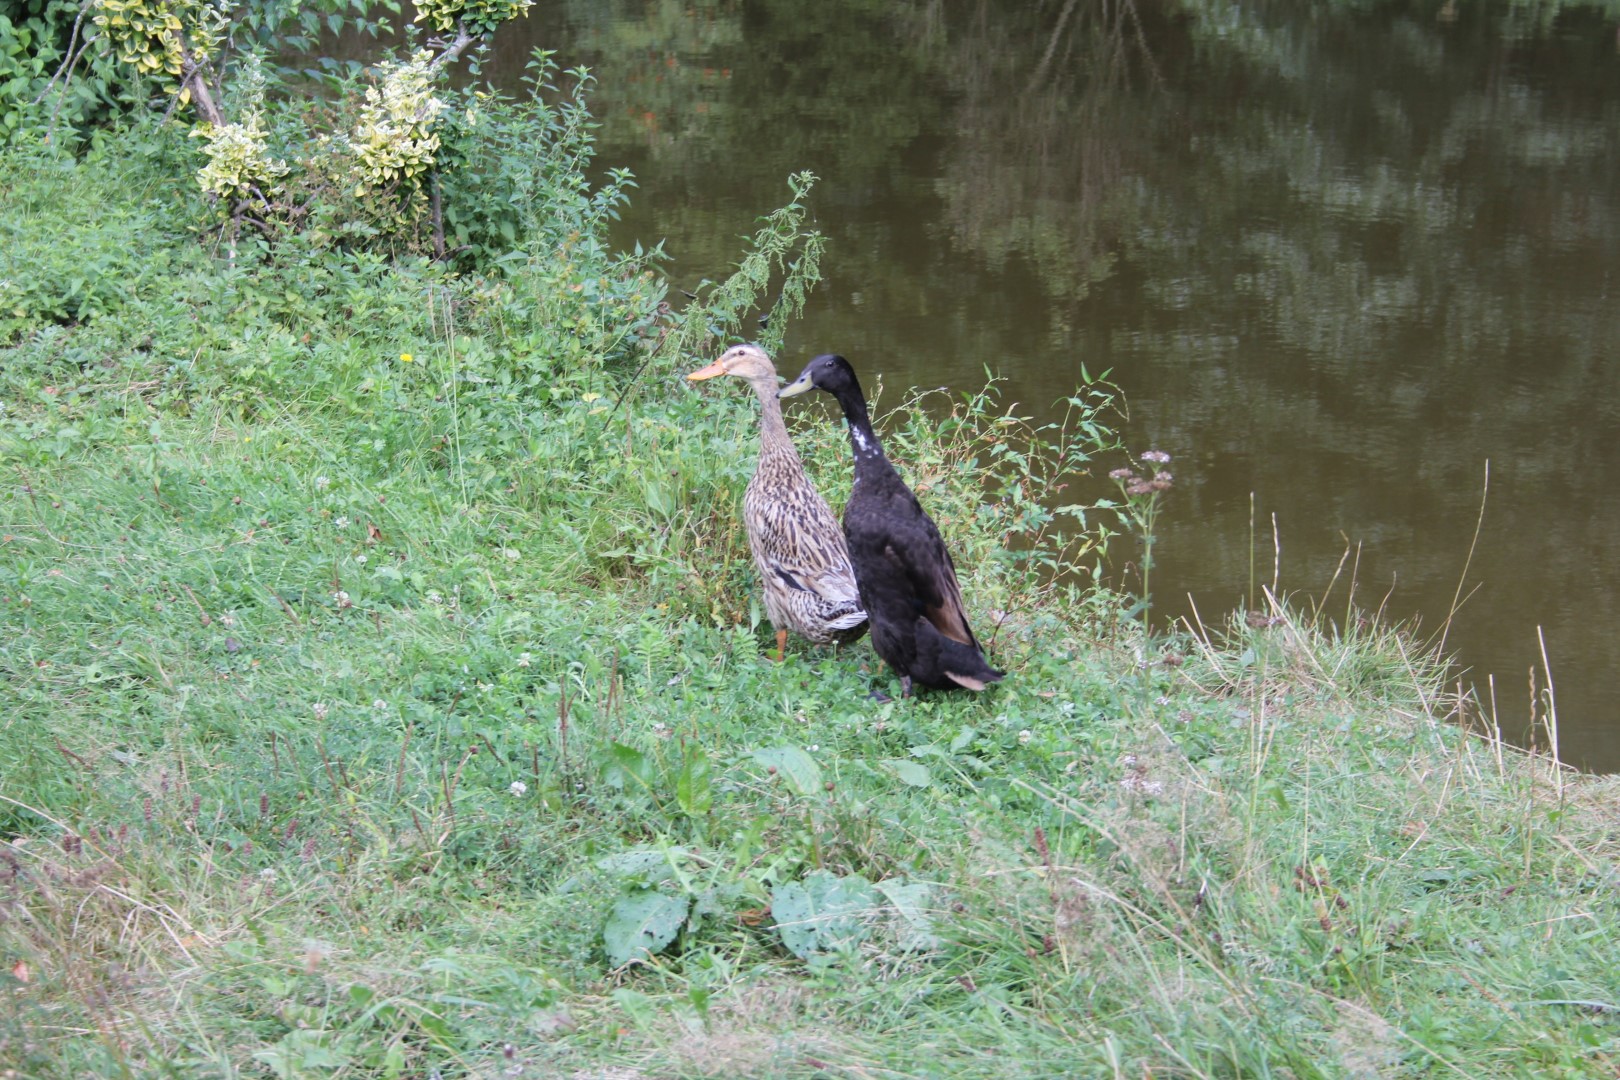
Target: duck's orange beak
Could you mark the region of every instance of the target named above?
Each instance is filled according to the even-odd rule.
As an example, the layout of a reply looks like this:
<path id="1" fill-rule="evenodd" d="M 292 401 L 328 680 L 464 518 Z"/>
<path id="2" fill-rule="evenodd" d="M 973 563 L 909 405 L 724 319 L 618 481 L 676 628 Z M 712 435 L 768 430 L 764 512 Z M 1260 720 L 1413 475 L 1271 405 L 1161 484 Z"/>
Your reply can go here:
<path id="1" fill-rule="evenodd" d="M 727 374 L 726 370 L 720 361 L 718 360 L 709 365 L 689 374 L 685 377 L 691 381 L 700 381 Z"/>

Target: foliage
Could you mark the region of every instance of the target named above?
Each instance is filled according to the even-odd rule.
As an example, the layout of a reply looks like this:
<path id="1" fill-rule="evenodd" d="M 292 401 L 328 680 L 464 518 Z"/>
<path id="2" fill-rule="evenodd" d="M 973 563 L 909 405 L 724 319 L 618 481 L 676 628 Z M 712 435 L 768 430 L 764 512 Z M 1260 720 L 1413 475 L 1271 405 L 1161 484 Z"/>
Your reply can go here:
<path id="1" fill-rule="evenodd" d="M 182 105 L 189 101 L 190 90 L 181 86 L 182 74 L 190 67 L 209 63 L 217 52 L 227 25 L 226 13 L 204 0 L 94 0 L 94 24 L 102 29 L 105 41 L 123 63 L 134 68 L 138 75 L 156 78 L 179 95 Z"/>
<path id="2" fill-rule="evenodd" d="M 416 21 L 423 22 L 440 31 L 451 31 L 459 25 L 476 34 L 493 34 L 496 28 L 503 23 L 526 15 L 534 0 L 424 0 L 417 5 Z"/>
<path id="3" fill-rule="evenodd" d="M 556 66 L 545 53 L 536 56 L 527 101 L 511 102 L 470 86 L 454 94 L 462 106 L 455 109 L 441 83 L 450 63 L 502 21 L 525 13 L 528 3 L 448 4 L 421 10 L 443 29 L 459 28 L 456 37 L 378 64 L 365 85 L 347 79 L 326 82 L 333 97 L 268 102 L 262 57 L 298 44 L 316 25 L 299 5 L 276 1 L 242 10 L 201 0 L 95 0 L 94 34 L 79 44 L 75 26 L 73 62 L 63 62 L 50 82 L 60 96 L 70 94 L 77 60 L 83 52 L 108 50 L 133 71 L 136 82 L 155 80 L 180 106 L 195 105 L 204 161 L 197 182 L 224 219 L 220 234 L 234 259 L 244 225 L 271 246 L 296 232 L 313 241 L 407 255 L 426 253 L 489 272 L 518 245 L 521 217 L 554 193 L 536 188 L 564 179 L 585 196 L 584 170 L 592 152 L 582 101 L 589 78 L 576 71 L 574 93 L 554 107 L 545 101 Z M 343 10 L 352 4 L 361 29 L 377 28 L 365 18 L 365 0 L 330 0 L 337 7 L 323 27 L 334 34 L 349 24 Z M 612 214 L 630 180 L 616 171 L 595 198 L 598 214 Z M 242 42 L 224 29 L 239 26 L 263 51 L 241 53 Z M 25 27 L 12 33 L 29 38 L 37 28 Z"/>
<path id="4" fill-rule="evenodd" d="M 91 0 L 98 34 L 85 33 L 83 51 L 118 59 L 139 86 L 149 81 L 180 106 L 195 106 L 202 121 L 215 126 L 223 121 L 218 102 L 227 90 L 224 76 L 241 52 L 286 55 L 309 48 L 315 35 L 350 29 L 373 35 L 385 24 L 370 16 L 370 0 L 318 0 L 312 3 L 282 0 L 243 3 L 226 0 Z M 74 74 L 71 63 L 57 72 L 58 92 L 69 93 Z M 384 7 L 398 7 L 385 0 Z"/>
<path id="5" fill-rule="evenodd" d="M 106 119 L 118 99 L 119 80 L 112 56 L 80 56 L 77 30 L 82 27 L 82 5 L 74 0 L 19 0 L 0 13 L 0 146 L 45 139 L 49 134 L 66 145 L 74 143 L 80 130 Z M 71 82 L 52 79 L 71 54 L 78 56 L 77 75 Z M 39 99 L 49 99 L 49 110 L 40 108 Z"/>
<path id="6" fill-rule="evenodd" d="M 606 230 L 628 200 L 634 181 L 626 170 L 608 167 L 595 187 L 587 180 L 595 163 L 594 127 L 587 101 L 596 83 L 584 69 L 561 72 L 552 54 L 538 50 L 530 59 L 522 90 L 513 97 L 472 87 L 460 92 L 442 121 L 441 176 L 446 254 L 460 266 L 495 267 L 514 249 L 548 253 L 546 263 L 574 274 L 610 257 L 602 246 Z M 604 282 L 585 276 L 556 283 L 558 288 L 606 300 L 623 271 Z M 551 262 L 550 252 L 566 252 L 570 257 Z M 638 264 L 658 257 L 653 253 Z"/>
<path id="7" fill-rule="evenodd" d="M 197 176 L 204 191 L 223 206 L 228 221 L 225 235 L 233 251 L 243 222 L 251 223 L 267 238 L 295 222 L 343 211 L 343 200 L 324 197 L 328 191 L 354 188 L 354 198 L 370 212 L 357 231 L 404 239 L 407 250 L 424 249 L 424 221 L 436 256 L 445 257 L 442 210 L 435 173 L 441 141 L 437 120 L 447 106 L 434 87 L 445 66 L 476 41 L 487 39 L 499 23 L 527 12 L 526 0 L 428 5 L 420 14 L 445 30 L 456 29 L 454 40 L 436 39 L 404 60 L 384 60 L 357 107 L 337 110 L 336 117 L 352 122 L 343 141 L 347 153 L 331 153 L 334 131 L 299 132 L 295 150 L 302 171 L 296 199 L 276 199 L 288 165 L 271 157 L 265 123 L 265 86 L 256 52 L 235 66 L 237 27 L 272 55 L 298 44 L 316 12 L 284 0 L 254 5 L 194 0 L 93 0 L 97 33 L 86 36 L 83 48 L 59 66 L 51 81 L 62 95 L 69 93 L 79 52 L 90 49 L 119 58 L 137 84 L 152 80 L 179 108 L 194 107 L 208 160 Z M 309 8 L 335 7 L 323 29 L 337 34 L 349 21 L 343 13 L 352 3 L 358 27 L 375 31 L 377 24 L 365 20 L 366 0 L 332 0 Z M 237 120 L 228 119 L 223 102 L 228 93 L 237 100 Z M 461 207 L 464 218 L 473 219 L 478 207 Z M 431 200 L 423 196 L 430 177 L 435 180 Z M 227 71 L 240 85 L 226 85 Z M 77 23 L 69 47 L 77 47 Z"/>
<path id="8" fill-rule="evenodd" d="M 600 236 L 626 200 L 633 181 L 624 170 L 611 170 L 597 187 L 586 180 L 595 152 L 586 98 L 593 83 L 585 71 L 568 72 L 570 86 L 559 91 L 557 65 L 548 53 L 536 53 L 523 94 L 512 98 L 474 86 L 448 90 L 426 52 L 418 52 L 411 61 L 384 62 L 372 80 L 345 84 L 327 101 L 273 103 L 261 113 L 250 95 L 241 107 L 244 121 L 204 130 L 212 162 L 198 176 L 217 195 L 221 234 L 234 241 L 249 224 L 266 258 L 289 258 L 309 248 L 375 252 L 397 258 L 429 254 L 462 270 L 508 276 L 534 252 L 545 251 L 547 268 L 568 271 L 556 287 L 586 294 L 585 300 L 607 302 L 620 293 L 648 298 L 648 288 L 620 289 L 622 281 L 639 277 L 648 258 L 614 259 L 601 246 Z M 576 272 L 615 261 L 623 264 L 609 277 Z M 579 257 L 550 262 L 556 250 L 579 251 Z"/>
<path id="9" fill-rule="evenodd" d="M 0 220 L 0 344 L 50 323 L 69 325 L 105 315 L 174 285 L 170 275 L 195 270 L 207 262 L 205 253 L 181 241 L 183 222 L 199 208 L 183 194 L 176 200 L 172 187 L 159 180 L 180 156 L 181 142 L 173 132 L 143 132 L 104 149 L 90 149 L 84 168 L 61 154 L 39 147 L 13 150 L 0 159 L 0 195 L 9 210 Z"/>

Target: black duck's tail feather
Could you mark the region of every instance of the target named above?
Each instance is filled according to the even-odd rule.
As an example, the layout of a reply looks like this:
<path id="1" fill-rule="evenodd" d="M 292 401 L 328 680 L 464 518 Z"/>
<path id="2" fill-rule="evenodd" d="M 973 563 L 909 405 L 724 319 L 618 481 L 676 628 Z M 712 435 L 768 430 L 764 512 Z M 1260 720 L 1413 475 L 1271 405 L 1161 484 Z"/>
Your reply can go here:
<path id="1" fill-rule="evenodd" d="M 939 688 L 954 686 L 980 692 L 989 684 L 1001 680 L 1006 672 L 991 667 L 978 649 L 945 636 L 924 618 L 917 620 L 917 655 L 912 675 L 919 682 Z"/>

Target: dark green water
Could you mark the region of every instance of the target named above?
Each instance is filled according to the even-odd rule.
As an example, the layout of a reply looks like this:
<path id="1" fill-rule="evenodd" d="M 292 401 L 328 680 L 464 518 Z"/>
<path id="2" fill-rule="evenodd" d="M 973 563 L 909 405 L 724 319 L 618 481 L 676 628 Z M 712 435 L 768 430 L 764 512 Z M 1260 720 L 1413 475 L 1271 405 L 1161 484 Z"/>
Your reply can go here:
<path id="1" fill-rule="evenodd" d="M 1217 621 L 1249 595 L 1252 553 L 1261 585 L 1272 581 L 1274 514 L 1283 591 L 1320 598 L 1349 546 L 1357 557 L 1357 601 L 1438 629 L 1461 582 L 1467 596 L 1446 641 L 1482 689 L 1492 674 L 1503 728 L 1518 736 L 1530 712 L 1529 670 L 1543 687 L 1538 626 L 1551 661 L 1563 759 L 1595 770 L 1620 771 L 1619 679 L 1609 660 L 1620 634 L 1620 255 L 1620 53 L 1614 20 L 1589 7 L 1543 3 L 1533 13 L 1504 4 L 965 2 L 540 2 L 522 27 L 503 31 L 492 72 L 514 72 L 537 44 L 597 73 L 602 164 L 630 166 L 642 185 L 618 239 L 667 242 L 678 282 L 725 275 L 757 217 L 787 200 L 786 175 L 807 168 L 822 178 L 811 201 L 829 243 L 825 286 L 789 337 L 784 370 L 823 350 L 844 352 L 870 381 L 977 389 L 986 366 L 1007 378 L 1009 395 L 1039 412 L 1073 389 L 1080 368 L 1109 369 L 1130 400 L 1129 445 L 1175 455 L 1154 583 L 1161 609 Z M 1490 486 L 1479 543 L 1464 574 L 1489 462 Z M 1343 611 L 1344 576 L 1328 608 Z"/>

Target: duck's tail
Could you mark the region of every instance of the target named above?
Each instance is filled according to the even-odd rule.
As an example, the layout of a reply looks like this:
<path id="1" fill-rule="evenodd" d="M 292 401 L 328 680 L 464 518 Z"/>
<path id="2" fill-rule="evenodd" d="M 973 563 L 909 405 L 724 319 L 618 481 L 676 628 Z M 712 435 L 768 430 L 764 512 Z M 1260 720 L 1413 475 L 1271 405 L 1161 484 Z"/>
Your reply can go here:
<path id="1" fill-rule="evenodd" d="M 982 692 L 989 684 L 1002 680 L 1006 673 L 991 666 L 979 649 L 946 636 L 925 619 L 918 619 L 918 635 L 919 655 L 931 652 L 939 673 L 961 688 Z"/>
<path id="2" fill-rule="evenodd" d="M 838 631 L 853 630 L 864 627 L 868 620 L 867 613 L 858 607 L 851 611 L 827 620 L 827 625 L 830 629 Z"/>

